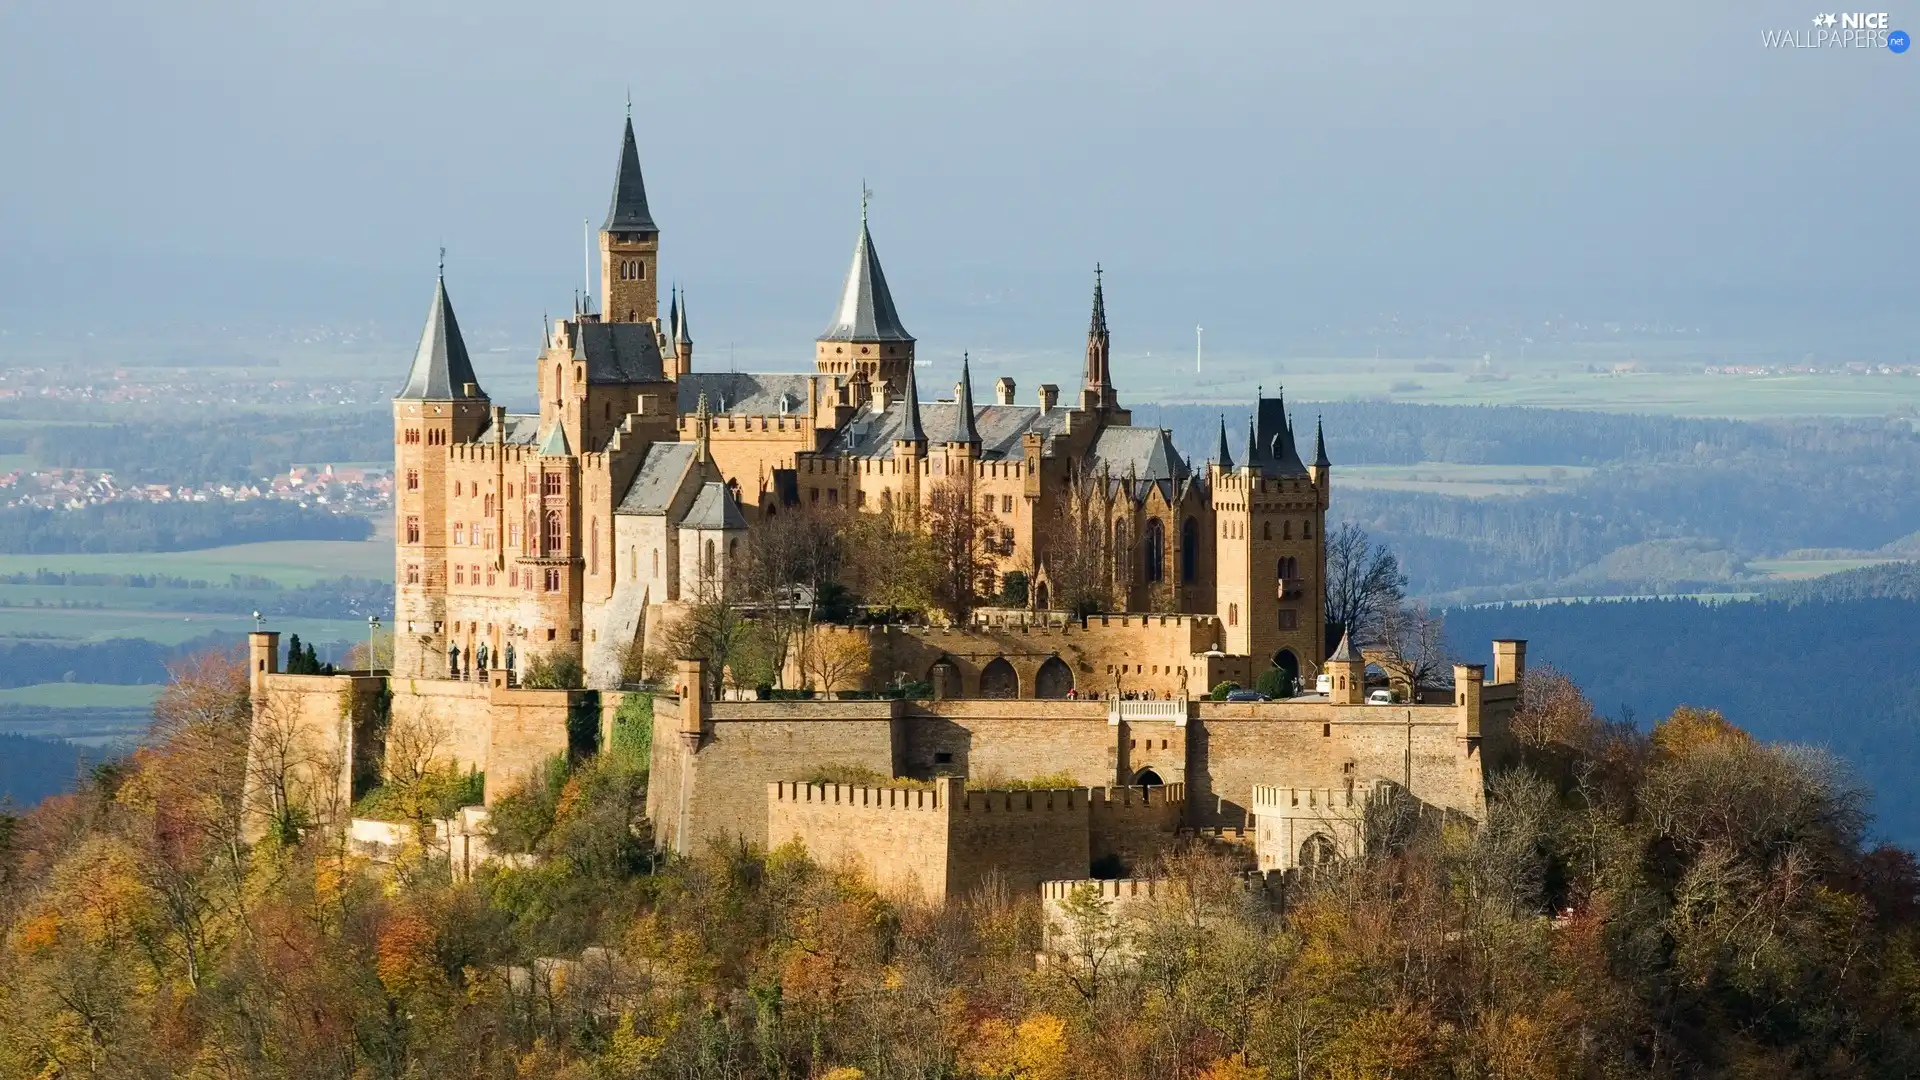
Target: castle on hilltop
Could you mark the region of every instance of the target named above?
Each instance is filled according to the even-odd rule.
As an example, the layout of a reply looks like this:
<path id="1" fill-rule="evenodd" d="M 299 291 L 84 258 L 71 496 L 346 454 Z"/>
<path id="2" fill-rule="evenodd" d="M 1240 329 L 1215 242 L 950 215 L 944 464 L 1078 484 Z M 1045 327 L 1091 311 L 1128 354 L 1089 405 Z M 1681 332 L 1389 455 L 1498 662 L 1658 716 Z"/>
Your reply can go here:
<path id="1" fill-rule="evenodd" d="M 1177 836 L 1204 833 L 1243 846 L 1262 870 L 1284 870 L 1359 849 L 1365 807 L 1384 792 L 1432 812 L 1481 817 L 1486 759 L 1503 754 L 1525 667 L 1524 642 L 1495 642 L 1494 665 L 1455 664 L 1451 687 L 1401 687 L 1391 708 L 1369 702 L 1368 656 L 1328 635 L 1323 595 L 1332 471 L 1317 427 L 1309 462 L 1283 399 L 1260 397 L 1245 433 L 1221 431 L 1210 461 L 1190 464 L 1161 428 L 1134 426 L 1113 380 L 1104 282 L 1096 269 L 1081 386 L 1067 401 L 1048 383 L 1024 406 L 1007 377 L 979 404 L 964 357 L 950 400 L 921 401 L 915 345 L 888 286 L 863 207 L 850 267 L 808 373 L 700 372 L 686 296 L 674 291 L 664 320 L 658 306 L 661 243 L 628 119 L 600 241 L 602 296 L 549 327 L 536 361 L 538 412 L 510 414 L 480 387 L 442 274 L 407 379 L 395 399 L 396 600 L 392 670 L 320 676 L 281 673 L 276 633 L 253 634 L 254 764 L 255 786 L 279 814 L 298 801 L 301 820 L 344 827 L 353 801 L 384 778 L 434 762 L 484 773 L 487 802 L 558 755 L 577 759 L 609 741 L 623 696 L 642 692 L 652 701 L 648 813 L 661 846 L 684 851 L 713 838 L 804 842 L 821 857 L 858 860 L 881 882 L 943 898 L 995 874 L 1022 887 L 1085 877 L 1094 866 L 1144 867 Z M 978 509 L 992 576 L 1027 575 L 1026 601 L 950 626 L 815 627 L 816 637 L 853 636 L 870 663 L 829 701 L 723 701 L 702 659 L 682 659 L 667 690 L 622 688 L 622 663 L 739 571 L 753 533 L 784 515 L 887 512 L 914 522 L 936 493 L 959 491 Z M 1061 601 L 1058 524 L 1072 506 L 1094 516 L 1112 611 L 1071 613 Z M 1281 702 L 1199 701 L 1222 680 L 1247 684 L 1276 667 L 1300 690 Z M 520 678 L 536 658 L 578 661 L 582 689 L 527 689 Z M 883 780 L 866 786 L 807 783 L 832 767 Z M 1069 777 L 1079 787 L 1029 791 L 1033 777 Z M 904 699 L 876 693 L 900 685 L 925 687 Z"/>
<path id="2" fill-rule="evenodd" d="M 1068 500 L 1090 496 L 1105 533 L 1102 552 L 1118 612 L 1182 612 L 1213 617 L 1201 647 L 1311 678 L 1327 653 L 1321 575 L 1332 472 L 1318 431 L 1308 464 L 1282 398 L 1262 398 L 1245 434 L 1231 439 L 1223 424 L 1212 461 L 1188 463 L 1162 428 L 1134 426 L 1113 382 L 1105 292 L 1096 273 L 1080 391 L 1063 404 L 1057 385 L 1039 385 L 1033 404 L 1017 404 L 1014 379 L 997 379 L 990 403 L 979 403 L 964 359 L 950 400 L 920 401 L 915 341 L 897 312 L 863 208 L 851 264 L 827 327 L 815 341 L 812 373 L 698 372 L 686 297 L 675 294 L 663 321 L 657 303 L 661 233 L 649 206 L 630 119 L 623 134 L 610 208 L 600 232 L 601 308 L 555 323 L 537 360 L 538 413 L 515 414 L 493 404 L 474 373 L 443 279 L 437 285 L 416 356 L 394 405 L 397 491 L 396 673 L 420 677 L 522 666 L 531 655 L 560 649 L 579 656 L 591 687 L 616 686 L 621 653 L 660 622 L 656 614 L 728 575 L 752 529 L 780 515 L 823 506 L 881 511 L 924 506 L 938 484 L 956 485 L 978 502 L 992 574 L 1029 573 L 1029 607 L 1044 613 L 1056 593 L 1049 530 Z"/>

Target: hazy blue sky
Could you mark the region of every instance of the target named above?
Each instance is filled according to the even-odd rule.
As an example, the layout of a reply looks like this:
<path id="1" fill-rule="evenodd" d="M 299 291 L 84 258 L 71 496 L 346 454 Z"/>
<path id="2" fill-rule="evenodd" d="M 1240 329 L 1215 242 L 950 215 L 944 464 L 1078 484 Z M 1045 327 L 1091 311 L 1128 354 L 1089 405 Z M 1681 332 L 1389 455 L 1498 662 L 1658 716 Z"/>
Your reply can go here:
<path id="1" fill-rule="evenodd" d="M 0 315 L 17 327 L 97 317 L 124 326 L 154 319 L 255 318 L 412 324 L 424 309 L 439 243 L 464 324 L 533 339 L 541 309 L 565 310 L 580 276 L 580 220 L 604 215 L 628 86 L 667 276 L 687 283 L 703 349 L 791 349 L 798 364 L 830 311 L 851 244 L 862 177 L 874 188 L 873 230 L 904 319 L 932 347 L 1078 345 L 1093 262 L 1107 265 L 1116 332 L 1127 346 L 1183 347 L 1200 321 L 1220 348 L 1282 349 L 1301 328 L 1380 309 L 1517 315 L 1548 311 L 1712 322 L 1771 312 L 1804 336 L 1907 319 L 1887 348 L 1913 348 L 1920 52 L 1765 50 L 1762 28 L 1805 28 L 1821 10 L 1807 2 L 1413 3 L 640 3 L 15 3 L 0 8 Z M 1920 30 L 1920 8 L 1891 21 Z"/>

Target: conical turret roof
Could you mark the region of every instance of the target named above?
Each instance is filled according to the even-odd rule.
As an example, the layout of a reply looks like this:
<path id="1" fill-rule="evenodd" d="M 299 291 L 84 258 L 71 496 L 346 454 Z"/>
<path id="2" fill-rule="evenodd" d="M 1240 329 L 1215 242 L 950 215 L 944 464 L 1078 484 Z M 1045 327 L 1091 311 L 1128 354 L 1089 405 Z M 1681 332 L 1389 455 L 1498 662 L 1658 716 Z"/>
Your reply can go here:
<path id="1" fill-rule="evenodd" d="M 678 297 L 678 301 L 675 335 L 675 342 L 679 345 L 691 345 L 689 322 L 686 303 L 683 294 Z"/>
<path id="2" fill-rule="evenodd" d="M 944 441 L 948 443 L 978 445 L 981 441 L 976 422 L 971 389 L 970 360 L 963 353 L 963 365 L 961 379 L 956 388 L 956 400 L 954 414 L 953 429 Z"/>
<path id="3" fill-rule="evenodd" d="M 910 342 L 914 339 L 901 323 L 869 232 L 864 202 L 860 227 L 852 260 L 832 322 L 819 337 L 820 341 L 880 342 Z"/>
<path id="4" fill-rule="evenodd" d="M 1233 468 L 1234 464 L 1229 451 L 1228 440 L 1224 419 L 1224 413 L 1220 418 L 1219 435 L 1214 459 L 1221 470 L 1229 470 Z"/>
<path id="5" fill-rule="evenodd" d="M 406 381 L 396 398 L 419 400 L 451 400 L 461 396 L 465 386 L 470 383 L 477 387 L 478 383 L 441 275 L 438 279 L 425 327 Z"/>
<path id="6" fill-rule="evenodd" d="M 928 440 L 923 426 L 918 398 L 916 375 L 913 366 L 909 364 L 904 392 L 902 428 L 894 441 L 901 442 L 914 442 L 924 445 Z"/>
<path id="7" fill-rule="evenodd" d="M 1314 466 L 1323 470 L 1330 467 L 1330 462 L 1327 456 L 1324 439 L 1323 419 L 1317 416 L 1316 421 L 1315 455 Z"/>
<path id="8" fill-rule="evenodd" d="M 657 227 L 650 215 L 630 114 L 625 123 L 622 146 L 618 163 L 609 213 L 603 225 L 603 232 L 658 232 Z"/>

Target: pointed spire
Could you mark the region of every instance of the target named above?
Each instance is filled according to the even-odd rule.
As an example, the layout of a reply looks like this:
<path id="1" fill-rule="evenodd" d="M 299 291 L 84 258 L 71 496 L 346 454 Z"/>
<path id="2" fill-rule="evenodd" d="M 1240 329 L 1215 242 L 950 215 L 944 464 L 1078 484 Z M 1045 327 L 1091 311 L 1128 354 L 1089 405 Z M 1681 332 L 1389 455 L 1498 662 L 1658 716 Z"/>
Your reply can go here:
<path id="1" fill-rule="evenodd" d="M 953 428 L 945 442 L 952 444 L 964 444 L 978 446 L 981 440 L 975 421 L 970 372 L 970 357 L 964 352 L 961 379 L 956 388 L 955 414 Z"/>
<path id="2" fill-rule="evenodd" d="M 1096 263 L 1096 282 L 1093 298 L 1089 335 L 1104 336 L 1108 334 L 1103 292 L 1102 270 L 1100 264 Z"/>
<path id="3" fill-rule="evenodd" d="M 556 419 L 542 440 L 538 449 L 539 457 L 564 457 L 571 456 L 570 445 L 565 433 L 564 426 Z"/>
<path id="4" fill-rule="evenodd" d="M 683 293 L 678 298 L 678 314 L 676 322 L 676 330 L 675 341 L 677 345 L 690 346 L 692 342 L 690 337 L 688 313 Z"/>
<path id="5" fill-rule="evenodd" d="M 902 428 L 895 441 L 918 443 L 923 450 L 928 441 L 922 422 L 917 390 L 917 383 L 913 365 L 908 365 L 904 395 Z"/>
<path id="6" fill-rule="evenodd" d="M 1219 468 L 1223 471 L 1231 470 L 1234 466 L 1229 450 L 1227 432 L 1224 420 L 1224 414 L 1221 414 L 1220 419 L 1218 441 L 1215 453 L 1215 460 Z"/>
<path id="7" fill-rule="evenodd" d="M 670 290 L 670 306 L 667 325 L 668 329 L 668 335 L 671 340 L 677 340 L 680 319 L 679 306 L 678 286 L 674 285 Z"/>
<path id="8" fill-rule="evenodd" d="M 852 260 L 832 323 L 819 337 L 820 341 L 879 342 L 913 342 L 913 338 L 900 321 L 867 226 L 867 198 L 870 193 L 863 188 L 861 222 Z"/>
<path id="9" fill-rule="evenodd" d="M 1256 469 L 1259 455 L 1256 438 L 1256 430 L 1254 420 L 1250 417 L 1248 424 L 1247 439 L 1244 458 L 1239 465 L 1250 471 Z"/>
<path id="10" fill-rule="evenodd" d="M 1324 470 L 1330 467 L 1330 462 L 1327 456 L 1324 439 L 1323 417 L 1316 415 L 1315 457 L 1314 463 L 1315 469 Z"/>
<path id="11" fill-rule="evenodd" d="M 396 397 L 417 400 L 451 400 L 464 396 L 464 389 L 468 384 L 479 385 L 445 288 L 443 248 L 441 275 L 437 277 L 435 291 L 423 332 L 405 384 Z"/>
<path id="12" fill-rule="evenodd" d="M 706 393 L 703 389 L 699 396 L 695 413 L 696 432 L 695 443 L 695 451 L 696 461 L 703 464 L 708 460 L 711 423 L 711 414 Z"/>
<path id="13" fill-rule="evenodd" d="M 1352 662 L 1356 659 L 1353 654 L 1349 632 L 1343 629 L 1343 635 L 1336 650 L 1328 659 L 1328 663 L 1343 662 Z"/>
<path id="14" fill-rule="evenodd" d="M 609 212 L 601 231 L 609 232 L 658 232 L 657 227 L 650 215 L 631 117 L 629 104 L 629 113 L 624 125 L 623 140 Z"/>

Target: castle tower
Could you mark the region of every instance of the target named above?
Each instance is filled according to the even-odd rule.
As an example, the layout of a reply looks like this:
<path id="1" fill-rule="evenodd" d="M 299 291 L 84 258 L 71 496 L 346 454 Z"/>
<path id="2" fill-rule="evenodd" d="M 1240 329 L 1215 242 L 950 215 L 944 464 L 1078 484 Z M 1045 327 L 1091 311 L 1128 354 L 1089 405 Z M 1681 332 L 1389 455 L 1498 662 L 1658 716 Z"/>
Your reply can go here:
<path id="1" fill-rule="evenodd" d="M 480 388 L 447 294 L 442 270 L 407 380 L 394 399 L 396 462 L 396 535 L 395 672 L 426 675 L 445 670 L 430 660 L 446 648 L 447 531 L 450 490 L 449 465 L 452 444 L 471 442 L 488 422 L 490 403 Z"/>
<path id="2" fill-rule="evenodd" d="M 1101 268 L 1096 264 L 1096 279 L 1086 349 L 1086 361 L 1083 383 L 1081 407 L 1089 411 L 1114 409 L 1118 407 L 1117 394 L 1113 383 L 1110 366 L 1110 339 L 1105 310 Z"/>
<path id="3" fill-rule="evenodd" d="M 536 447 L 537 460 L 531 463 L 524 480 L 527 498 L 526 543 L 518 560 L 521 580 L 527 583 L 529 603 L 523 609 L 529 615 L 522 655 L 527 660 L 544 653 L 568 651 L 577 659 L 581 654 L 581 572 L 584 566 L 580 540 L 581 473 L 564 425 L 557 420 L 551 422 Z"/>
<path id="4" fill-rule="evenodd" d="M 872 387 L 885 386 L 889 396 L 904 391 L 907 373 L 914 362 L 915 340 L 900 322 L 868 229 L 866 195 L 863 191 L 860 228 L 852 260 L 832 322 L 817 340 L 816 365 L 820 373 L 847 376 L 863 371 Z"/>
<path id="5" fill-rule="evenodd" d="M 674 307 L 673 333 L 674 337 L 672 351 L 673 362 L 670 377 L 676 379 L 681 375 L 692 371 L 693 342 L 690 336 L 689 319 L 684 293 L 677 291 Z"/>
<path id="6" fill-rule="evenodd" d="M 600 233 L 602 317 L 605 322 L 652 322 L 657 320 L 657 268 L 659 234 L 648 207 L 629 106 L 609 211 Z"/>
<path id="7" fill-rule="evenodd" d="M 1238 467 L 1227 459 L 1224 432 L 1211 469 L 1213 506 L 1219 531 L 1215 614 L 1222 620 L 1225 652 L 1251 656 L 1254 675 L 1276 666 L 1301 679 L 1317 674 L 1325 651 L 1324 608 L 1324 529 L 1327 489 L 1300 459 L 1283 397 L 1269 398 L 1259 398 Z"/>

